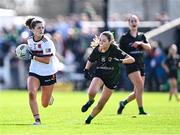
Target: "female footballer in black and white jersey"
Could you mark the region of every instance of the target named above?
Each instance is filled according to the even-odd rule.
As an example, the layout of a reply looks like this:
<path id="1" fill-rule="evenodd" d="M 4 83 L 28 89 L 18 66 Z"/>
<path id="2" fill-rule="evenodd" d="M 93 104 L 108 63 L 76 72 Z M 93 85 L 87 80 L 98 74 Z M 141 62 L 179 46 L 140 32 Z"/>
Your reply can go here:
<path id="1" fill-rule="evenodd" d="M 113 92 L 112 90 L 117 88 L 117 85 L 119 81 L 119 72 L 120 68 L 119 65 L 120 63 L 127 64 L 132 63 L 134 62 L 134 58 L 124 52 L 117 47 L 114 43 L 114 38 L 112 33 L 108 31 L 105 31 L 100 34 L 97 44 L 93 51 L 90 55 L 86 64 L 85 69 L 85 78 L 90 78 L 91 76 L 89 72 L 89 70 L 93 64 L 94 63 L 96 63 L 95 74 L 88 89 L 88 95 L 89 97 L 87 102 L 82 106 L 81 110 L 82 112 L 86 112 L 90 106 L 94 103 L 94 99 L 98 91 L 102 86 L 102 94 L 100 99 L 97 104 L 93 109 L 91 113 L 85 122 L 86 124 L 90 124 L 92 119 L 101 111 Z"/>
<path id="2" fill-rule="evenodd" d="M 55 47 L 52 41 L 45 34 L 44 36 L 45 25 L 44 21 L 40 18 L 29 18 L 26 22 L 26 26 L 33 32 L 33 36 L 29 37 L 27 41 L 29 47 L 33 55 L 29 69 L 29 75 L 27 81 L 27 85 L 29 93 L 29 103 L 32 113 L 34 117 L 35 121 L 34 125 L 38 125 L 41 124 L 37 101 L 36 98 L 39 87 L 41 87 L 42 92 L 41 99 L 42 105 L 43 107 L 47 107 L 48 105 L 52 104 L 53 100 L 52 94 L 54 86 L 54 83 L 56 83 L 56 71 L 57 73 L 56 61 L 57 59 L 55 55 Z"/>
<path id="3" fill-rule="evenodd" d="M 177 82 L 178 76 L 178 69 L 180 66 L 180 57 L 177 53 L 177 46 L 174 44 L 172 44 L 169 49 L 168 52 L 169 50 L 167 58 L 165 59 L 162 65 L 163 65 L 163 67 L 168 75 L 168 78 L 170 86 L 169 97 L 169 101 L 171 101 L 172 97 L 173 93 L 174 94 L 177 101 L 180 101 L 179 97 L 178 96 Z"/>
<path id="4" fill-rule="evenodd" d="M 139 114 L 145 115 L 146 113 L 143 108 L 143 101 L 142 96 L 144 89 L 145 74 L 144 71 L 145 66 L 144 63 L 144 50 L 147 51 L 151 50 L 151 46 L 150 45 L 147 41 L 145 35 L 138 32 L 138 28 L 139 20 L 137 16 L 135 15 L 131 15 L 128 21 L 129 23 L 129 31 L 121 37 L 120 42 L 120 48 L 124 51 L 130 55 L 135 58 L 135 63 L 130 64 L 126 65 L 126 70 L 129 78 L 133 84 L 134 88 L 134 90 L 124 101 L 120 101 L 119 106 L 117 113 L 117 114 L 121 114 L 122 112 L 122 111 L 127 103 L 132 101 L 132 100 L 136 99 L 138 106 L 139 110 Z"/>

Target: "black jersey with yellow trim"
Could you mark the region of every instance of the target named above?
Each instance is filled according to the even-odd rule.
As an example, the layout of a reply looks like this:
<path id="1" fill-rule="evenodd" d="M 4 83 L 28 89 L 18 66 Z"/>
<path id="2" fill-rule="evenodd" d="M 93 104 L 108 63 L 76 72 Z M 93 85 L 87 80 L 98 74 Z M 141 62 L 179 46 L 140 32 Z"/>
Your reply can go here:
<path id="1" fill-rule="evenodd" d="M 166 64 L 170 71 L 174 71 L 179 69 L 177 68 L 180 68 L 179 66 L 180 60 L 180 55 L 176 55 L 175 57 L 169 56 L 165 59 L 164 64 Z"/>
<path id="2" fill-rule="evenodd" d="M 146 43 L 148 43 L 148 42 L 144 34 L 145 33 L 137 32 L 137 33 L 136 37 L 133 37 L 130 33 L 130 31 L 126 32 L 128 33 L 123 34 L 121 38 L 120 37 L 119 45 L 120 43 L 119 47 L 128 54 L 129 54 L 135 58 L 136 62 L 144 63 L 144 51 L 142 47 L 141 46 L 136 48 L 132 46 L 134 42 L 139 41 Z"/>
<path id="3" fill-rule="evenodd" d="M 105 52 L 101 52 L 98 50 L 99 46 L 96 47 L 91 54 L 88 59 L 91 62 L 96 63 L 95 74 L 95 76 L 101 77 L 109 79 L 113 79 L 113 80 L 119 76 L 120 68 L 120 61 L 117 61 L 117 59 L 123 59 L 128 55 L 116 46 L 114 45 L 110 45 L 109 49 Z"/>

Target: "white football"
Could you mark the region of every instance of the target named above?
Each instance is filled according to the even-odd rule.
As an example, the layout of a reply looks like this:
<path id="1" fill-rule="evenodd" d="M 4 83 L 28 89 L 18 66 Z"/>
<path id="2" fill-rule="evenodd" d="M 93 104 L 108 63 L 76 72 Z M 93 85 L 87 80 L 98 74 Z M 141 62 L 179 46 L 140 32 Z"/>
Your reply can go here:
<path id="1" fill-rule="evenodd" d="M 27 44 L 21 44 L 19 45 L 18 45 L 15 51 L 18 58 L 21 59 L 26 60 L 29 54 L 29 49 Z"/>

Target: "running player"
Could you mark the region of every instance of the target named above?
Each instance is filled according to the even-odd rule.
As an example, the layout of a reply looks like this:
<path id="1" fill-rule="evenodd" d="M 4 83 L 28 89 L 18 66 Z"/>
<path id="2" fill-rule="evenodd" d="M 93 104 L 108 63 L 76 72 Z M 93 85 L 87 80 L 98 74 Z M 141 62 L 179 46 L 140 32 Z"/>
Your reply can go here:
<path id="1" fill-rule="evenodd" d="M 168 56 L 165 60 L 163 64 L 163 68 L 164 68 L 168 75 L 170 87 L 169 96 L 169 101 L 171 101 L 172 97 L 173 93 L 174 94 L 177 101 L 180 101 L 179 97 L 178 96 L 177 82 L 178 74 L 178 69 L 180 66 L 180 57 L 177 53 L 177 46 L 174 44 L 172 44 L 169 49 Z"/>
<path id="2" fill-rule="evenodd" d="M 29 37 L 27 41 L 29 47 L 33 55 L 32 56 L 31 63 L 29 69 L 29 75 L 27 79 L 27 84 L 29 95 L 29 103 L 32 113 L 34 117 L 35 121 L 34 125 L 40 125 L 41 123 L 38 107 L 37 101 L 36 98 L 39 87 L 41 87 L 42 93 L 41 98 L 42 106 L 45 107 L 53 103 L 53 99 L 52 94 L 54 86 L 54 83 L 56 83 L 56 73 L 57 71 L 56 64 L 55 47 L 52 41 L 45 34 L 44 36 L 45 25 L 44 20 L 40 18 L 29 18 L 26 22 L 26 26 L 33 32 L 33 36 Z"/>
<path id="3" fill-rule="evenodd" d="M 134 58 L 124 52 L 118 48 L 119 47 L 115 45 L 114 37 L 112 33 L 108 31 L 106 31 L 101 33 L 98 39 L 96 39 L 97 43 L 94 42 L 92 43 L 97 45 L 93 50 L 89 57 L 85 67 L 85 78 L 92 78 L 91 74 L 89 73 L 89 69 L 91 68 L 94 63 L 96 63 L 95 74 L 88 89 L 88 94 L 89 98 L 87 102 L 82 106 L 81 110 L 82 112 L 86 112 L 90 106 L 94 103 L 94 99 L 99 89 L 102 87 L 102 94 L 97 104 L 93 109 L 91 113 L 88 117 L 85 122 L 86 124 L 90 124 L 92 119 L 101 111 L 113 92 L 113 89 L 116 89 L 119 81 L 119 74 L 120 66 L 119 68 L 120 63 L 127 64 L 135 62 Z"/>
<path id="4" fill-rule="evenodd" d="M 135 63 L 130 64 L 126 65 L 126 69 L 128 76 L 132 83 L 134 87 L 134 91 L 125 99 L 126 100 L 120 101 L 119 106 L 117 113 L 117 114 L 121 114 L 126 104 L 136 99 L 140 115 L 144 115 L 148 114 L 144 111 L 143 105 L 143 101 L 142 97 L 144 89 L 145 74 L 144 69 L 145 71 L 144 58 L 144 50 L 146 51 L 150 51 L 151 49 L 151 47 L 149 43 L 148 43 L 144 34 L 138 32 L 138 28 L 139 20 L 137 16 L 135 15 L 131 15 L 128 21 L 129 23 L 129 31 L 121 37 L 120 42 L 120 48 L 124 51 L 129 54 L 133 57 L 135 58 Z"/>

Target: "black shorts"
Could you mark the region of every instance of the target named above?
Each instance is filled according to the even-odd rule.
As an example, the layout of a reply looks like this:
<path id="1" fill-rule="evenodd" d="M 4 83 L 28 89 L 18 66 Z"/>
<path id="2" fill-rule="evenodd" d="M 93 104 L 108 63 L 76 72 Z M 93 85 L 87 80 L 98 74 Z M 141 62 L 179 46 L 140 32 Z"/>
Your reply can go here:
<path id="1" fill-rule="evenodd" d="M 168 77 L 171 78 L 176 78 L 177 80 L 178 76 L 177 73 L 178 75 L 177 71 L 171 71 L 168 73 Z"/>
<path id="2" fill-rule="evenodd" d="M 32 74 L 30 71 L 29 76 L 33 76 L 39 79 L 40 83 L 41 86 L 45 86 L 55 84 L 56 82 L 56 74 L 51 75 L 47 76 L 41 76 L 37 74 L 33 73 Z"/>
<path id="3" fill-rule="evenodd" d="M 145 76 L 145 64 L 131 63 L 133 64 L 127 64 L 126 66 L 126 70 L 127 74 L 134 73 L 132 72 L 140 71 L 141 75 L 141 76 Z"/>
<path id="4" fill-rule="evenodd" d="M 94 76 L 100 78 L 103 82 L 105 86 L 112 90 L 116 89 L 117 87 L 118 89 L 118 83 L 119 81 L 111 79 L 110 79 L 106 77 L 96 75 Z"/>

